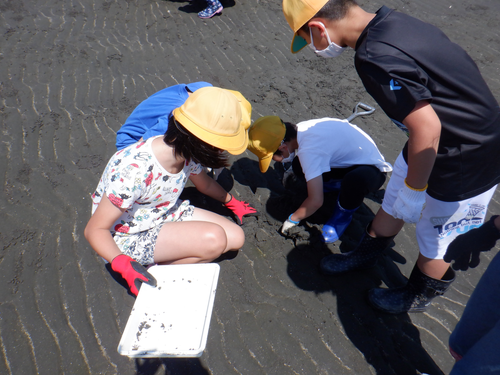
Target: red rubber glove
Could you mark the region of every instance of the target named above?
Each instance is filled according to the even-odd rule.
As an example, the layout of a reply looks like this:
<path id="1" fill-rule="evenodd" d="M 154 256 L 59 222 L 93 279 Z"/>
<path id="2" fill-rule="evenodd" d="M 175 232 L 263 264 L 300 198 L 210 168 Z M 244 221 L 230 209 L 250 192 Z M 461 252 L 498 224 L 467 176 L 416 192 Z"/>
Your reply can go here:
<path id="1" fill-rule="evenodd" d="M 149 273 L 147 272 L 146 268 L 134 260 L 130 256 L 122 254 L 115 257 L 112 262 L 111 265 L 112 270 L 121 274 L 123 278 L 127 281 L 131 292 L 136 296 L 137 296 L 141 283 L 144 282 L 155 287 L 156 287 L 157 283 L 156 279 Z"/>
<path id="2" fill-rule="evenodd" d="M 225 206 L 229 209 L 234 213 L 238 220 L 238 224 L 242 226 L 242 220 L 243 216 L 257 216 L 258 212 L 247 203 L 243 201 L 239 201 L 236 199 L 231 194 L 231 198 L 229 202 L 225 203 Z"/>

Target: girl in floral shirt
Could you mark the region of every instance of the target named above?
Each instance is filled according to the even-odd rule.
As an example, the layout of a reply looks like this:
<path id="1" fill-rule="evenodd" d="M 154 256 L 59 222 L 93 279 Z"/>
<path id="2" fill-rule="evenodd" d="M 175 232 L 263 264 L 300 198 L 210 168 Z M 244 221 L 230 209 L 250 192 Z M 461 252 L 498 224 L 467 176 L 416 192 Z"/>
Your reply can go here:
<path id="1" fill-rule="evenodd" d="M 135 296 L 142 281 L 155 286 L 156 281 L 142 265 L 157 263 L 172 264 L 210 262 L 229 250 L 238 250 L 244 244 L 244 233 L 238 225 L 219 215 L 193 206 L 179 199 L 188 178 L 200 192 L 224 203 L 231 209 L 248 209 L 248 205 L 236 200 L 203 171 L 203 167 L 219 168 L 227 165 L 227 160 L 221 151 L 226 150 L 234 155 L 241 154 L 247 148 L 248 136 L 241 122 L 241 109 L 237 98 L 226 90 L 214 87 L 208 87 L 197 90 L 181 107 L 174 110 L 165 136 L 158 136 L 131 145 L 119 151 L 111 158 L 93 195 L 93 214 L 85 229 L 85 237 L 100 256 L 110 262 L 113 270 L 120 273 L 128 283 Z"/>

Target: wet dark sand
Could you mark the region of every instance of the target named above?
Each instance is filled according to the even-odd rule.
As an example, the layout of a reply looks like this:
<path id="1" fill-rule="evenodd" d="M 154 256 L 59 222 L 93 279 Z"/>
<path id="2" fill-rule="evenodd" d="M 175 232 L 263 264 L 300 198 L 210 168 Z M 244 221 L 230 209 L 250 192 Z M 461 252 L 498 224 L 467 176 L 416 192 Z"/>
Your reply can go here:
<path id="1" fill-rule="evenodd" d="M 320 275 L 318 261 L 331 251 L 350 250 L 379 207 L 383 191 L 366 199 L 338 246 L 323 246 L 319 240 L 322 211 L 299 229 L 293 239 L 284 239 L 277 231 L 299 196 L 284 192 L 277 171 L 272 168 L 263 176 L 252 153 L 244 152 L 221 177 L 221 183 L 237 197 L 248 201 L 262 213 L 260 217 L 245 220 L 246 244 L 234 258 L 223 260 L 207 347 L 200 359 L 134 360 L 117 354 L 117 346 L 135 299 L 111 276 L 82 235 L 90 213 L 90 196 L 109 157 L 113 154 L 116 132 L 137 103 L 170 84 L 206 80 L 217 86 L 240 90 L 253 104 L 252 119 L 271 114 L 296 122 L 316 117 L 347 117 L 358 100 L 378 108 L 373 115 L 352 121 L 371 135 L 392 164 L 406 139 L 365 92 L 352 66 L 353 50 L 334 60 L 324 61 L 309 51 L 294 56 L 289 51 L 291 33 L 281 11 L 281 1 L 226 1 L 222 15 L 202 22 L 196 14 L 204 5 L 180 1 L 4 0 L 0 1 L 0 110 L 2 139 L 0 143 L 0 175 L 3 191 L 0 202 L 0 373 L 5 374 L 351 374 L 448 374 L 454 362 L 447 351 L 447 340 L 479 278 L 496 251 L 482 255 L 482 262 L 478 268 L 459 274 L 449 293 L 435 300 L 425 314 L 390 316 L 372 310 L 365 301 L 366 290 L 382 284 L 399 285 L 410 272 L 418 253 L 413 225 L 407 225 L 375 268 L 338 277 Z M 500 4 L 495 0 L 459 0 L 451 2 L 390 0 L 361 2 L 370 12 L 385 4 L 441 27 L 451 39 L 465 48 L 475 60 L 496 97 L 500 100 Z M 227 211 L 187 189 L 186 193 L 195 203 L 228 215 Z M 500 213 L 498 192 L 490 205 L 490 213 Z"/>

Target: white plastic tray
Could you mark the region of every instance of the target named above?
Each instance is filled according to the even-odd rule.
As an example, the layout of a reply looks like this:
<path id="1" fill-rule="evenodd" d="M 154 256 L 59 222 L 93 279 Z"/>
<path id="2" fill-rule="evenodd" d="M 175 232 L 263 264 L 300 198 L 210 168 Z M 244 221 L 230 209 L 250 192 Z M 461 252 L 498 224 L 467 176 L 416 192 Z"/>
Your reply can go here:
<path id="1" fill-rule="evenodd" d="M 207 264 L 173 265 L 156 265 L 147 270 L 157 279 L 157 288 L 143 283 L 141 287 L 118 347 L 118 353 L 131 357 L 199 357 L 205 349 L 220 268 L 215 262 Z"/>

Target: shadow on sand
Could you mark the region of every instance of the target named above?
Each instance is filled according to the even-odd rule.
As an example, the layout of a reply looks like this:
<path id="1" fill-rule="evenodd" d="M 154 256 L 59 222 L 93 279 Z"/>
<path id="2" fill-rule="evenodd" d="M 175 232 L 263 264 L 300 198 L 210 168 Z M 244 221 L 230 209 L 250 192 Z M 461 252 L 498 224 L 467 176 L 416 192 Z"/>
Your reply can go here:
<path id="1" fill-rule="evenodd" d="M 366 360 L 376 371 L 378 375 L 395 374 L 415 374 L 426 373 L 432 375 L 442 375 L 443 373 L 422 346 L 419 331 L 412 323 L 408 314 L 392 315 L 374 310 L 369 304 L 366 297 L 368 290 L 380 286 L 383 280 L 388 284 L 402 284 L 406 280 L 399 270 L 395 262 L 403 263 L 407 261 L 392 249 L 388 249 L 378 262 L 376 266 L 368 270 L 351 272 L 337 276 L 324 276 L 319 269 L 319 264 L 322 258 L 332 252 L 320 239 L 321 234 L 316 227 L 312 227 L 310 235 L 310 245 L 297 245 L 287 255 L 287 273 L 298 288 L 318 294 L 325 293 L 331 293 L 336 296 L 338 317 L 348 338 L 364 356 Z M 353 249 L 352 245 L 343 249 L 349 251 Z"/>
<path id="2" fill-rule="evenodd" d="M 139 375 L 208 375 L 211 373 L 207 369 L 203 367 L 199 358 L 142 358 L 140 359 L 136 359 L 136 374 Z"/>

